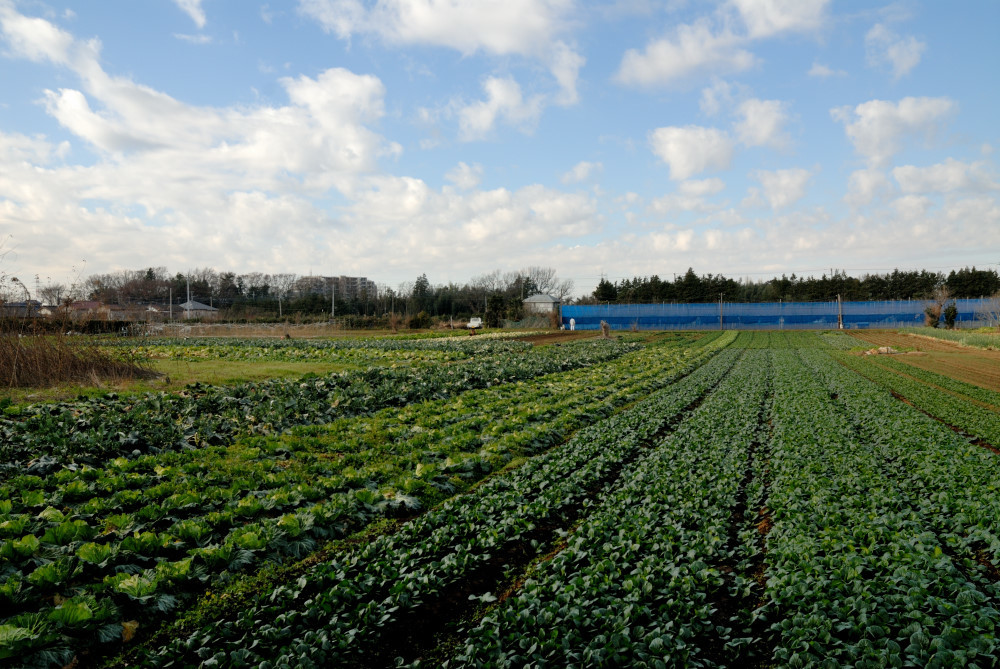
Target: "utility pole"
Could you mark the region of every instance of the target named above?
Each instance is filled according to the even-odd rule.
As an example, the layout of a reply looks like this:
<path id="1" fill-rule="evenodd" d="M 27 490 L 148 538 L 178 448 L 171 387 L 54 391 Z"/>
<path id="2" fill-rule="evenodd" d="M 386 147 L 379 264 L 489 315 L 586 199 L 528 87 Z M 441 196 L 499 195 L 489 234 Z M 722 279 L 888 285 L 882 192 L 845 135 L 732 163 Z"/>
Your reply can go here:
<path id="1" fill-rule="evenodd" d="M 719 308 L 719 318 L 720 330 L 724 329 L 723 322 L 724 324 L 723 317 L 723 293 L 720 293 Z"/>
<path id="2" fill-rule="evenodd" d="M 837 295 L 838 311 L 838 329 L 843 329 L 843 319 L 842 304 L 841 295 L 839 294 Z"/>
<path id="3" fill-rule="evenodd" d="M 331 324 L 335 317 L 335 298 L 336 278 L 332 276 L 331 281 Z"/>

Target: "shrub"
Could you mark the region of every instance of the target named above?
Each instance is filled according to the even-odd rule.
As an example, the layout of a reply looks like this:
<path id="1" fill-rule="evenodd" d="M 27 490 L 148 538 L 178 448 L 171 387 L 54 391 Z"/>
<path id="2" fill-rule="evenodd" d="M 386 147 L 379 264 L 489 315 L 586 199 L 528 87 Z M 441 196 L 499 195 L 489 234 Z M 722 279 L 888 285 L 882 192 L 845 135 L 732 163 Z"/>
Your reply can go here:
<path id="1" fill-rule="evenodd" d="M 425 311 L 421 311 L 418 313 L 410 317 L 409 320 L 408 327 L 412 329 L 425 329 L 431 327 L 431 318 Z"/>

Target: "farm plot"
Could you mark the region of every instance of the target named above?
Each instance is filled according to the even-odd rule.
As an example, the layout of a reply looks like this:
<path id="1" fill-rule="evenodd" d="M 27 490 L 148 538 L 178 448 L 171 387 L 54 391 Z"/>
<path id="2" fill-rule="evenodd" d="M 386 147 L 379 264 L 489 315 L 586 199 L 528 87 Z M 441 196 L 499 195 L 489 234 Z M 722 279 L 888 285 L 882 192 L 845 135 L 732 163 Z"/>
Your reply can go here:
<path id="1" fill-rule="evenodd" d="M 526 341 L 521 338 L 500 340 L 496 339 L 459 337 L 442 337 L 429 339 L 321 339 L 317 340 L 279 339 L 206 338 L 190 339 L 154 339 L 142 345 L 142 349 L 154 359 L 193 361 L 211 360 L 296 362 L 301 361 L 320 361 L 353 365 L 390 364 L 405 364 L 413 362 L 439 362 L 463 359 L 477 355 L 491 355 L 524 351 Z M 133 345 L 127 341 L 118 345 L 129 346 Z"/>
<path id="2" fill-rule="evenodd" d="M 774 436 L 771 446 L 771 478 L 768 498 L 773 524 L 767 536 L 767 602 L 761 610 L 775 636 L 774 660 L 780 665 L 970 666 L 994 666 L 1000 646 L 996 637 L 998 589 L 990 574 L 997 563 L 997 460 L 994 454 L 977 447 L 857 375 L 835 364 L 826 352 L 802 350 L 796 355 L 779 351 L 775 367 Z M 983 556 L 983 546 L 994 546 Z"/>
<path id="3" fill-rule="evenodd" d="M 908 331 L 873 331 L 853 330 L 844 332 L 861 342 L 870 344 L 874 346 L 890 346 L 900 349 L 911 349 L 924 352 L 959 353 L 966 354 L 972 359 L 991 360 L 995 361 L 1000 360 L 1000 351 L 962 345 L 957 341 L 936 336 L 929 336 L 920 332 L 936 332 L 929 329 L 921 329 L 914 332 Z M 993 335 L 984 335 L 990 337 Z"/>
<path id="4" fill-rule="evenodd" d="M 21 565 L 2 593 L 23 612 L 0 622 L 2 651 L 26 664 L 57 666 L 124 647 L 105 667 L 521 666 L 998 666 L 1000 656 L 1000 457 L 839 362 L 850 338 L 839 334 L 769 332 L 706 336 L 704 347 L 651 346 L 593 366 L 327 424 L 298 427 L 286 435 L 243 438 L 233 445 L 125 460 L 113 476 L 137 475 L 135 491 L 162 488 L 162 496 L 119 514 L 149 524 L 137 533 L 117 530 L 60 546 L 58 538 L 90 522 L 79 509 L 101 496 L 83 497 L 76 480 L 39 476 L 43 501 L 26 511 L 15 494 L 3 518 L 31 528 L 29 540 L 13 532 L 3 548 Z M 179 596 L 180 617 L 150 637 L 143 634 L 165 596 Z M 337 545 L 321 545 L 379 517 L 409 519 Z M 152 548 L 148 564 L 125 541 L 148 536 L 170 538 L 169 546 Z M 117 574 L 88 570 L 59 581 L 64 568 L 116 569 L 114 559 L 136 566 Z M 52 556 L 54 586 L 25 574 Z M 157 519 L 154 514 L 193 489 L 201 496 Z M 961 386 L 939 382 L 926 390 L 954 401 Z M 95 567 L 87 559 L 106 549 L 113 562 Z M 995 416 L 982 401 L 969 410 Z M 283 559 L 282 565 L 254 571 L 266 561 Z M 199 545 L 195 525 L 212 534 Z M 212 589 L 188 609 L 188 597 Z M 252 559 L 242 570 L 232 557 Z M 177 541 L 182 525 L 193 533 Z"/>
<path id="5" fill-rule="evenodd" d="M 324 424 L 334 420 L 416 402 L 449 397 L 473 389 L 483 388 L 606 362 L 638 348 L 635 344 L 597 341 L 534 349 L 530 344 L 500 341 L 459 343 L 442 340 L 400 341 L 384 343 L 393 350 L 410 351 L 406 346 L 461 351 L 468 359 L 452 363 L 397 367 L 384 366 L 298 379 L 281 379 L 224 386 L 191 385 L 178 394 L 153 393 L 122 398 L 113 393 L 93 399 L 8 409 L 0 420 L 0 480 L 14 473 L 45 475 L 67 466 L 96 466 L 120 456 L 129 457 L 230 443 L 241 435 L 276 434 L 297 425 Z"/>
<path id="6" fill-rule="evenodd" d="M 406 515 L 461 490 L 513 459 L 542 451 L 576 430 L 664 386 L 695 368 L 734 337 L 727 335 L 698 349 L 661 347 L 635 352 L 617 360 L 543 377 L 529 383 L 503 384 L 450 400 L 439 400 L 335 422 L 326 427 L 303 428 L 281 438 L 248 438 L 235 444 L 114 459 L 103 466 L 61 469 L 47 476 L 15 476 L 0 487 L 4 562 L 0 595 L 10 616 L 0 624 L 21 631 L 15 647 L 27 656 L 70 662 L 75 652 L 94 643 L 121 640 L 124 623 L 174 610 L 180 599 L 262 561 L 305 556 L 324 540 L 343 536 L 380 517 Z M 63 621 L 64 608 L 81 614 Z"/>
<path id="7" fill-rule="evenodd" d="M 851 339 L 875 346 L 889 346 L 901 350 L 912 349 L 917 352 L 891 357 L 898 361 L 917 368 L 976 385 L 989 390 L 1000 391 L 1000 352 L 979 349 L 960 345 L 952 341 L 928 336 L 909 333 L 875 332 L 850 332 Z M 927 328 L 926 332 L 936 332 Z"/>
<path id="8" fill-rule="evenodd" d="M 837 360 L 844 366 L 855 371 L 944 423 L 980 440 L 987 446 L 996 449 L 1000 442 L 1000 393 L 973 386 L 928 372 L 910 368 L 890 360 L 872 360 L 846 354 L 837 354 Z"/>
<path id="9" fill-rule="evenodd" d="M 252 663 L 267 662 L 267 666 L 394 665 L 394 652 L 413 655 L 435 637 L 420 622 L 443 616 L 457 623 L 471 596 L 488 599 L 507 571 L 522 566 L 544 551 L 620 477 L 624 466 L 657 439 L 658 434 L 725 376 L 738 354 L 727 350 L 693 373 L 620 414 L 579 432 L 571 441 L 482 486 L 470 495 L 459 497 L 407 524 L 399 533 L 381 538 L 313 568 L 296 580 L 261 595 L 256 602 L 226 619 L 209 621 L 163 648 L 143 651 L 142 664 L 172 666 L 210 661 Z"/>
<path id="10" fill-rule="evenodd" d="M 939 353 L 925 356 L 899 356 L 899 361 L 911 367 L 938 374 L 947 378 L 958 380 L 995 392 L 1000 392 L 1000 360 L 986 360 L 970 356 L 966 354 Z"/>

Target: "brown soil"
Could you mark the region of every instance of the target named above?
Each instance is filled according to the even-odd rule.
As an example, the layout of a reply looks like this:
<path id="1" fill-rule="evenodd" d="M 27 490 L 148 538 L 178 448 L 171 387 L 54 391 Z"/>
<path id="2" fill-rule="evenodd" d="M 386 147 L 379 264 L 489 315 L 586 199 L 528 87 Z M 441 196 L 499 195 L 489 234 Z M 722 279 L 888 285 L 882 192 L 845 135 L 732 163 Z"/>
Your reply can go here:
<path id="1" fill-rule="evenodd" d="M 955 343 L 911 334 L 877 331 L 849 332 L 849 334 L 862 342 L 876 346 L 891 346 L 897 349 L 914 349 L 917 353 L 901 354 L 894 358 L 909 365 L 992 390 L 1000 391 L 1000 351 L 992 351 L 963 347 Z"/>
<path id="2" fill-rule="evenodd" d="M 975 359 L 963 354 L 941 353 L 933 353 L 926 356 L 918 356 L 899 358 L 902 362 L 915 367 L 967 382 L 981 387 L 1000 392 L 1000 362 L 981 359 Z"/>
<path id="3" fill-rule="evenodd" d="M 557 331 L 559 332 L 543 333 L 524 337 L 520 337 L 516 340 L 529 342 L 537 346 L 589 338 L 600 338 L 600 331 Z"/>
<path id="4" fill-rule="evenodd" d="M 934 351 L 958 353 L 964 353 L 972 356 L 995 360 L 1000 362 L 1000 351 L 985 350 L 962 346 L 958 343 L 924 336 L 899 332 L 874 330 L 876 331 L 846 331 L 849 335 L 863 342 L 869 343 L 875 346 L 891 346 L 898 349 L 911 349 L 928 352 Z"/>
<path id="5" fill-rule="evenodd" d="M 904 378 L 906 378 L 942 393 L 961 399 L 961 400 L 975 405 L 980 406 L 995 412 L 1000 410 L 1000 406 L 990 404 L 940 386 L 925 380 L 923 380 L 899 370 L 887 367 L 883 365 L 879 365 L 878 361 L 874 361 L 875 365 L 893 374 L 897 374 Z M 930 371 L 939 372 L 939 368 L 928 368 Z"/>

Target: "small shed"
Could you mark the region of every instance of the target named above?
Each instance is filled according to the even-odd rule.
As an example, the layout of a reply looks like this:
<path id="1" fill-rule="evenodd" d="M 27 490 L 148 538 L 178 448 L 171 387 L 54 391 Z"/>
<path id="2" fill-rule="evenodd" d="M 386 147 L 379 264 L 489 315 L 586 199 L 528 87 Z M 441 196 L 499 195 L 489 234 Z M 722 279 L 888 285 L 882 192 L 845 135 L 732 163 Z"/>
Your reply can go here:
<path id="1" fill-rule="evenodd" d="M 185 318 L 215 318 L 218 312 L 217 308 L 192 300 L 177 305 Z"/>
<path id="2" fill-rule="evenodd" d="M 559 299 L 548 294 L 537 293 L 524 300 L 525 313 L 548 314 L 558 311 L 560 304 L 561 304 Z"/>

